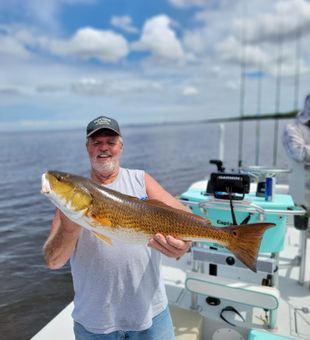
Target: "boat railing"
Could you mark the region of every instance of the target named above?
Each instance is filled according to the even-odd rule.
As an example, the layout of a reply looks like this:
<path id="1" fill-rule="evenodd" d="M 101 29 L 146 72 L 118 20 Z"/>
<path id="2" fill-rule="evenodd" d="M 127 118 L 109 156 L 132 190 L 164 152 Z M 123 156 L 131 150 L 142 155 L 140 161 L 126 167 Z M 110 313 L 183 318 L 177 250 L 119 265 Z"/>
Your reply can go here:
<path id="1" fill-rule="evenodd" d="M 259 206 L 253 203 L 249 200 L 243 200 L 242 202 L 234 201 L 234 206 L 237 211 L 241 212 L 256 213 L 260 214 L 262 222 L 264 219 L 264 215 L 282 215 L 286 216 L 305 215 L 306 211 L 301 207 L 294 206 L 289 208 L 285 210 L 281 209 L 266 209 Z M 181 200 L 183 204 L 190 206 L 198 206 L 202 213 L 207 213 L 206 209 L 211 208 L 217 208 L 223 210 L 230 211 L 231 209 L 229 202 L 214 198 L 211 198 L 203 202 L 185 201 Z"/>

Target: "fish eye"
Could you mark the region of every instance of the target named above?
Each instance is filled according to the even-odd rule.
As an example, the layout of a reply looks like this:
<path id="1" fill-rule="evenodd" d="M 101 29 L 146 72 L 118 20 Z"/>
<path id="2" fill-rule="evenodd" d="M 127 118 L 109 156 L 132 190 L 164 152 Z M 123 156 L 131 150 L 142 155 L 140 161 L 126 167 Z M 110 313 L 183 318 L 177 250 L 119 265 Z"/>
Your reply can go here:
<path id="1" fill-rule="evenodd" d="M 61 175 L 57 175 L 55 176 L 58 181 L 61 181 L 62 180 L 62 176 Z"/>

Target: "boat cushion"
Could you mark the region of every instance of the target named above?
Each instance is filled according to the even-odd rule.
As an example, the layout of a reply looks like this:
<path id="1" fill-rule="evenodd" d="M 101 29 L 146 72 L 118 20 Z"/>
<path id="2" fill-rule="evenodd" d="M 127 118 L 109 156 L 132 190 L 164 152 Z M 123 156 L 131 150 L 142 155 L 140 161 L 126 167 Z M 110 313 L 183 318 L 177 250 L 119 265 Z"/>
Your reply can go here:
<path id="1" fill-rule="evenodd" d="M 251 330 L 248 337 L 248 340 L 290 340 L 291 338 L 281 336 L 267 332 L 258 330 Z"/>
<path id="2" fill-rule="evenodd" d="M 205 274 L 194 272 L 188 272 L 185 285 L 188 290 L 192 292 L 201 294 L 206 296 L 210 296 L 237 302 L 247 305 L 258 307 L 269 310 L 274 310 L 278 308 L 279 302 L 279 292 L 277 288 L 252 284 L 238 280 L 216 276 L 212 276 Z"/>

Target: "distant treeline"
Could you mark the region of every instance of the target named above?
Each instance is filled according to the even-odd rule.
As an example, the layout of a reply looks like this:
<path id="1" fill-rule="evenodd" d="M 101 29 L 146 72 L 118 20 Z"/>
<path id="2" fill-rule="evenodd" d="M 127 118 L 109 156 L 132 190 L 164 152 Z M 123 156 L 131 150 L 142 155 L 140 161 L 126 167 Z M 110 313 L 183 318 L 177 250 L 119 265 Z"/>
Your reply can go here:
<path id="1" fill-rule="evenodd" d="M 256 115 L 246 115 L 237 117 L 223 118 L 217 118 L 205 120 L 208 122 L 224 122 L 241 121 L 256 120 L 277 119 L 294 119 L 299 111 L 298 110 L 294 110 L 292 111 L 281 113 L 271 113 Z"/>

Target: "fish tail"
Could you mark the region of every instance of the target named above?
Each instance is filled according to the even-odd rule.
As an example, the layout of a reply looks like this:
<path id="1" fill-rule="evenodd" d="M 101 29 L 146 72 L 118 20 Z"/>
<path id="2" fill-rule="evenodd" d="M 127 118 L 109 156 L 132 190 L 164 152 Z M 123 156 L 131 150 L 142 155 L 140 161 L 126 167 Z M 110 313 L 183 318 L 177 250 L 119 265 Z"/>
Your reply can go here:
<path id="1" fill-rule="evenodd" d="M 225 245 L 236 257 L 253 271 L 256 272 L 257 270 L 257 259 L 260 246 L 264 232 L 269 228 L 276 225 L 273 223 L 255 223 L 253 224 L 235 225 L 222 228 L 231 235 L 229 243 Z"/>

